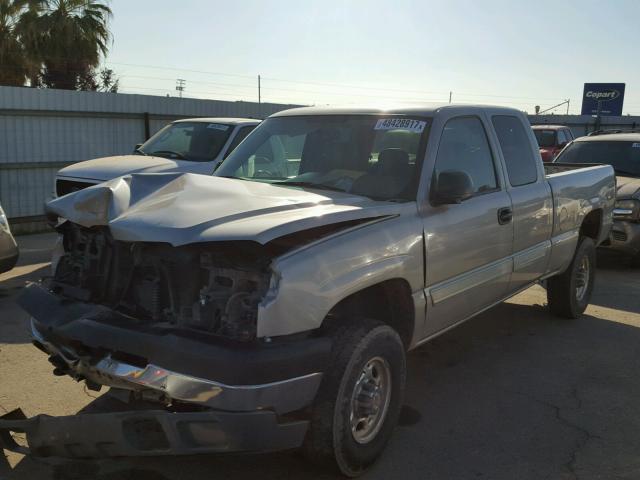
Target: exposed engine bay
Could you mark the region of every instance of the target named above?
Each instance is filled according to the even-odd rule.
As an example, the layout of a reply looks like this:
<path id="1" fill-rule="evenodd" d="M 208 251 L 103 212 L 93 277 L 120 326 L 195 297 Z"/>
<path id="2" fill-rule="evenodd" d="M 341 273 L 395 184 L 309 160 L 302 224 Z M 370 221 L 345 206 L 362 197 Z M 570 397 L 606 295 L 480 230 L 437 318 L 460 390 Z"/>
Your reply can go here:
<path id="1" fill-rule="evenodd" d="M 270 274 L 268 266 L 270 258 L 261 251 L 262 247 L 251 242 L 222 242 L 174 247 L 165 243 L 115 241 L 105 227 L 85 228 L 71 222 L 66 222 L 57 229 L 63 234 L 64 255 L 60 258 L 50 285 L 50 290 L 63 297 L 106 306 L 130 317 L 135 321 L 149 323 L 161 328 L 196 330 L 239 341 L 250 341 L 256 339 L 257 309 L 269 286 Z"/>

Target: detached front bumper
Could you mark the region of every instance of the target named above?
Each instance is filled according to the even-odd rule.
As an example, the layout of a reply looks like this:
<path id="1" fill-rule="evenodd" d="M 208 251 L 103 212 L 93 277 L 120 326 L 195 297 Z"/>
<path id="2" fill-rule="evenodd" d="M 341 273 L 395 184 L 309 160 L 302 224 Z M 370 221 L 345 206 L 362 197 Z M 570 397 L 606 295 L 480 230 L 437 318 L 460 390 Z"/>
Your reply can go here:
<path id="1" fill-rule="evenodd" d="M 206 411 L 177 413 L 160 410 L 134 411 L 84 414 L 60 417 L 41 415 L 27 419 L 0 418 L 0 444 L 3 448 L 23 454 L 40 457 L 91 458 L 133 456 L 183 455 L 224 452 L 250 452 L 280 450 L 298 447 L 302 444 L 308 424 L 305 420 L 279 424 L 276 413 L 268 411 L 239 413 Z M 18 445 L 11 436 L 11 432 L 25 433 L 28 447 Z"/>
<path id="2" fill-rule="evenodd" d="M 307 338 L 249 346 L 232 345 L 218 342 L 205 335 L 201 338 L 172 332 L 160 333 L 132 323 L 130 319 L 103 307 L 62 299 L 39 284 L 33 284 L 26 288 L 18 303 L 33 315 L 32 330 L 34 344 L 49 355 L 58 375 L 65 373 L 92 386 L 108 386 L 125 393 L 129 400 L 148 402 L 146 409 L 56 417 L 41 415 L 31 418 L 0 418 L 0 439 L 4 448 L 37 456 L 90 457 L 156 455 L 180 455 L 198 453 L 275 450 L 295 448 L 302 444 L 309 423 L 300 412 L 313 403 L 322 378 L 322 371 L 332 348 L 328 338 Z M 29 446 L 28 450 L 14 443 L 9 432 L 24 432 Z"/>

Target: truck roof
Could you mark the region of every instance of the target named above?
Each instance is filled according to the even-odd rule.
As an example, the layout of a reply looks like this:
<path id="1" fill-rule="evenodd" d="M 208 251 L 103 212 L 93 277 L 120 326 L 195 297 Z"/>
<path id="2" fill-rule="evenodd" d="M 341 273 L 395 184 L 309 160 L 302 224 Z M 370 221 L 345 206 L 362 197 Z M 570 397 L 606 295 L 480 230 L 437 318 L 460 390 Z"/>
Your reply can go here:
<path id="1" fill-rule="evenodd" d="M 173 122 L 173 123 L 190 122 L 217 123 L 229 124 L 234 125 L 241 125 L 246 124 L 257 125 L 262 121 L 258 119 L 242 118 L 220 117 L 202 117 L 200 118 L 190 118 L 180 119 Z"/>
<path id="2" fill-rule="evenodd" d="M 331 106 L 309 107 L 299 107 L 286 110 L 275 113 L 270 117 L 295 116 L 326 115 L 348 115 L 395 114 L 425 116 L 432 116 L 442 111 L 459 111 L 462 113 L 490 111 L 498 113 L 511 114 L 517 113 L 521 115 L 521 111 L 513 108 L 488 105 L 466 104 L 443 104 L 435 105 L 431 104 L 429 105 L 418 105 L 386 108 L 382 107 L 338 107 Z"/>
<path id="3" fill-rule="evenodd" d="M 629 132 L 625 133 L 610 133 L 612 134 L 602 133 L 597 135 L 580 137 L 574 140 L 576 142 L 609 141 L 629 141 L 640 142 L 640 132 Z"/>

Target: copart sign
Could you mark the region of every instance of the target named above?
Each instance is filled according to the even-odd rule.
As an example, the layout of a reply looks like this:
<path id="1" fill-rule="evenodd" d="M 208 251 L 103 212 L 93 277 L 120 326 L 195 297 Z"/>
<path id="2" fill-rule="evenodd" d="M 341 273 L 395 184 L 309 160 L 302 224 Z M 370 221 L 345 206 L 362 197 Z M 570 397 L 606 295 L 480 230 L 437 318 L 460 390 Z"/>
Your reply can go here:
<path id="1" fill-rule="evenodd" d="M 597 115 L 599 111 L 601 116 L 622 116 L 625 85 L 624 83 L 585 83 L 584 88 L 581 115 Z"/>

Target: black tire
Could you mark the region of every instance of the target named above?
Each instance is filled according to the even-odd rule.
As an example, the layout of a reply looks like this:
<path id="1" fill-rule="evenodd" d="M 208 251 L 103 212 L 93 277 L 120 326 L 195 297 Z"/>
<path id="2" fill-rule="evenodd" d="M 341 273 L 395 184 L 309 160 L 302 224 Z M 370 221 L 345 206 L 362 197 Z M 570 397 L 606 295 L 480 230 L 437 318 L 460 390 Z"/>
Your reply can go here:
<path id="1" fill-rule="evenodd" d="M 593 239 L 586 237 L 580 237 L 573 260 L 565 272 L 548 279 L 547 286 L 547 297 L 549 308 L 555 315 L 565 318 L 574 319 L 579 317 L 588 306 L 594 286 L 596 262 L 596 251 Z M 586 280 L 586 288 L 580 290 L 581 283 Z M 585 261 L 588 269 L 584 272 Z"/>
<path id="2" fill-rule="evenodd" d="M 639 253 L 632 257 L 631 256 L 630 265 L 633 268 L 640 268 L 640 253 Z"/>
<path id="3" fill-rule="evenodd" d="M 334 340 L 331 362 L 325 373 L 312 410 L 310 427 L 303 446 L 303 452 L 308 459 L 321 466 L 328 466 L 349 477 L 358 476 L 380 456 L 388 441 L 396 424 L 402 404 L 406 377 L 406 362 L 404 346 L 397 332 L 381 322 L 366 319 L 352 321 L 333 330 L 332 335 Z M 377 432 L 371 431 L 374 436 L 363 444 L 355 440 L 355 436 L 363 432 L 353 433 L 350 416 L 353 404 L 362 405 L 352 399 L 357 386 L 367 382 L 357 382 L 364 374 L 364 367 L 381 360 L 387 363 L 382 368 L 384 374 L 390 377 L 390 395 L 385 414 L 380 414 Z"/>

